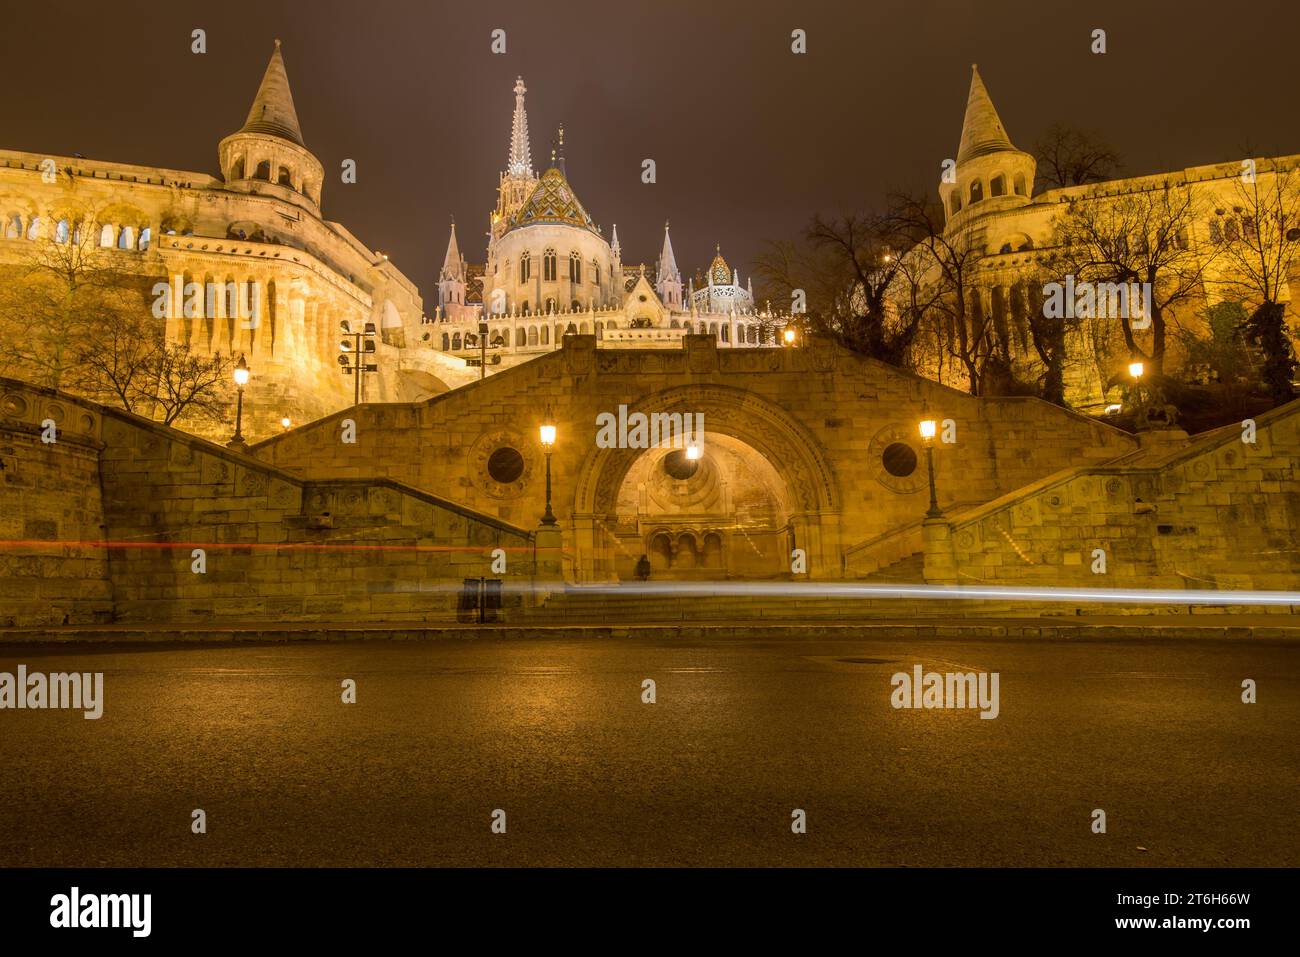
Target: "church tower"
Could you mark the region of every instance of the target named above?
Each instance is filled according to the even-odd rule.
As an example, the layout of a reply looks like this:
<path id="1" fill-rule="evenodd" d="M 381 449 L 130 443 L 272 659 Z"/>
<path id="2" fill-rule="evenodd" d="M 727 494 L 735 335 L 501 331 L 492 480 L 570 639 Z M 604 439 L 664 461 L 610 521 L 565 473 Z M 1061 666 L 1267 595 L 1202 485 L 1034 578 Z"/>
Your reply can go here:
<path id="1" fill-rule="evenodd" d="M 318 216 L 324 170 L 320 163 L 304 144 L 289 85 L 278 38 L 269 62 L 245 122 L 240 130 L 224 138 L 219 145 L 219 163 L 227 188 L 248 193 L 264 193 L 305 205 Z"/>
<path id="2" fill-rule="evenodd" d="M 655 288 L 661 300 L 670 310 L 683 311 L 682 278 L 676 262 L 669 233 L 669 225 L 666 221 L 663 246 L 657 265 L 657 278 Z"/>
<path id="3" fill-rule="evenodd" d="M 972 64 L 972 77 L 954 173 L 955 182 L 942 182 L 939 189 L 948 225 L 968 219 L 962 213 L 978 206 L 981 213 L 1027 205 L 1033 190 L 1036 162 L 1033 156 L 1016 148 L 1010 141 L 976 66 Z"/>
<path id="4" fill-rule="evenodd" d="M 538 178 L 532 167 L 528 123 L 525 101 L 526 87 L 520 75 L 514 87 L 515 101 L 507 166 L 500 176 L 498 202 L 491 216 L 490 242 L 494 242 L 507 230 L 512 215 L 523 206 L 537 185 Z"/>

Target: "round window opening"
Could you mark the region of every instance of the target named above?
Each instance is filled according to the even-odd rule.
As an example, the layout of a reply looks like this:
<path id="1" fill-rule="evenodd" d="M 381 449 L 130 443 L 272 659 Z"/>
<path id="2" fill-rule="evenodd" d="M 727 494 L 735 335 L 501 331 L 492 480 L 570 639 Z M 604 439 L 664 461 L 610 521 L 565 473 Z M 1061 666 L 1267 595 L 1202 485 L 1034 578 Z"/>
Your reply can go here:
<path id="1" fill-rule="evenodd" d="M 889 474 L 900 478 L 910 476 L 916 469 L 918 462 L 917 453 L 908 444 L 897 442 L 887 445 L 882 454 L 882 465 Z"/>
<path id="2" fill-rule="evenodd" d="M 698 469 L 698 461 L 689 459 L 686 455 L 685 450 L 674 450 L 664 457 L 663 464 L 665 472 L 671 477 L 677 480 L 687 480 L 694 476 Z"/>
<path id="3" fill-rule="evenodd" d="M 525 464 L 522 454 L 514 448 L 506 446 L 496 449 L 489 457 L 487 463 L 487 470 L 491 478 L 495 481 L 502 484 L 509 484 L 518 480 L 523 473 Z"/>

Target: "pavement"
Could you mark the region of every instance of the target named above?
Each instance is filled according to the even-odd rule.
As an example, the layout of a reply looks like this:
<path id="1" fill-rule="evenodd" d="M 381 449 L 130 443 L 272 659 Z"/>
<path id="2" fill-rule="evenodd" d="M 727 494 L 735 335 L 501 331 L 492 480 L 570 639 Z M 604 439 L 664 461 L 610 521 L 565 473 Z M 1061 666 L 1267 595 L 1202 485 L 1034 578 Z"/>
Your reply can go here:
<path id="1" fill-rule="evenodd" d="M 1087 642 L 863 636 L 828 638 L 809 626 L 802 640 L 689 637 L 551 637 L 406 642 L 0 645 L 0 671 L 103 671 L 104 715 L 97 721 L 69 711 L 0 710 L 0 866 L 481 865 L 1295 866 L 1300 863 L 1300 747 L 1300 658 L 1292 641 L 1165 639 Z M 987 721 L 971 710 L 893 709 L 891 676 L 920 664 L 927 670 L 999 673 L 999 716 Z M 1240 701 L 1245 678 L 1258 682 L 1258 704 Z M 356 680 L 356 704 L 341 703 L 341 682 Z M 207 834 L 191 833 L 191 813 L 205 810 Z M 806 811 L 807 833 L 791 833 L 793 810 Z M 1094 809 L 1106 811 L 1107 833 L 1092 833 Z M 656 681 L 656 704 L 641 702 L 646 678 Z M 506 834 L 490 830 L 496 809 L 506 813 Z"/>

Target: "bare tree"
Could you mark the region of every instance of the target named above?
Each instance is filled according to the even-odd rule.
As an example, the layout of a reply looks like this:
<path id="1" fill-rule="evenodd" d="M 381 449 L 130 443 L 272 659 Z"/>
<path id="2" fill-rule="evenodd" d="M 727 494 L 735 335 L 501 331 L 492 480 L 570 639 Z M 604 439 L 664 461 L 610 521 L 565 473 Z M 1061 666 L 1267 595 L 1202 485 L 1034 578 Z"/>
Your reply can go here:
<path id="1" fill-rule="evenodd" d="M 1154 376 L 1163 375 L 1167 341 L 1167 318 L 1175 307 L 1203 293 L 1206 270 L 1215 257 L 1216 249 L 1193 245 L 1191 237 L 1196 222 L 1204 218 L 1204 212 L 1189 186 L 1166 183 L 1163 187 L 1111 197 L 1085 198 L 1072 202 L 1056 222 L 1056 243 L 1060 248 L 1059 262 L 1075 283 L 1106 284 L 1132 288 L 1150 301 L 1149 315 L 1135 307 L 1134 296 L 1127 297 L 1128 308 L 1118 310 L 1119 327 L 1130 356 L 1150 363 Z M 1134 331 L 1143 333 L 1141 344 Z"/>
<path id="2" fill-rule="evenodd" d="M 1247 314 L 1242 326 L 1245 340 L 1262 353 L 1262 376 L 1270 396 L 1279 403 L 1295 398 L 1293 382 L 1297 363 L 1288 331 L 1282 294 L 1300 250 L 1300 174 L 1294 166 L 1279 167 L 1277 160 L 1250 161 L 1237 180 L 1231 209 L 1218 208 L 1211 223 L 1211 238 L 1224 262 L 1218 281 L 1226 299 L 1240 301 Z"/>
<path id="3" fill-rule="evenodd" d="M 139 282 L 121 268 L 118 251 L 98 246 L 90 214 L 74 220 L 71 215 L 57 223 L 51 236 L 36 238 L 0 287 L 0 357 L 34 382 L 54 388 L 77 387 L 78 357 L 81 346 L 95 335 L 98 327 L 110 318 L 148 308 Z"/>
<path id="4" fill-rule="evenodd" d="M 928 312 L 933 314 L 937 347 L 961 363 L 972 395 L 983 395 L 984 373 L 993 352 L 992 319 L 978 307 L 975 270 L 984 253 L 982 245 L 968 226 L 947 229 L 942 204 L 919 195 L 895 194 L 890 200 L 895 227 L 911 247 L 909 256 L 919 257 L 929 278 Z"/>
<path id="5" fill-rule="evenodd" d="M 865 213 L 831 217 L 815 216 L 804 232 L 801 244 L 789 241 L 771 243 L 756 265 L 764 285 L 792 297 L 792 309 L 804 308 L 806 324 L 815 332 L 829 335 L 850 350 L 896 365 L 904 365 L 920 324 L 923 308 L 915 274 L 903 262 L 899 251 L 906 239 L 892 214 Z M 899 310 L 892 307 L 892 291 L 911 290 L 902 297 L 909 307 Z"/>
<path id="6" fill-rule="evenodd" d="M 215 419 L 223 416 L 229 404 L 222 388 L 229 380 L 234 361 L 233 357 L 219 354 L 204 355 L 191 352 L 187 345 L 173 343 L 164 345 L 155 352 L 149 400 L 155 410 L 154 416 L 170 427 L 182 417 L 198 419 Z"/>
<path id="7" fill-rule="evenodd" d="M 1036 183 L 1043 189 L 1063 188 L 1114 179 L 1121 170 L 1119 154 L 1096 134 L 1056 123 L 1047 130 L 1034 146 L 1033 151 L 1037 161 Z"/>

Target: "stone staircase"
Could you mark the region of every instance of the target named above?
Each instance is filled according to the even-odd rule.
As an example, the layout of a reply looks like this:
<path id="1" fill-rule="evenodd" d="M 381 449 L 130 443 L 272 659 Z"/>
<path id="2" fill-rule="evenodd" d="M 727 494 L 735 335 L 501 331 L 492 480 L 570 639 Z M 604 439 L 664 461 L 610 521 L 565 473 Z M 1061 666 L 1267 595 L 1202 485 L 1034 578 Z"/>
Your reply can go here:
<path id="1" fill-rule="evenodd" d="M 863 580 L 871 582 L 920 584 L 924 582 L 924 552 L 918 551 L 881 568 L 865 576 Z"/>

